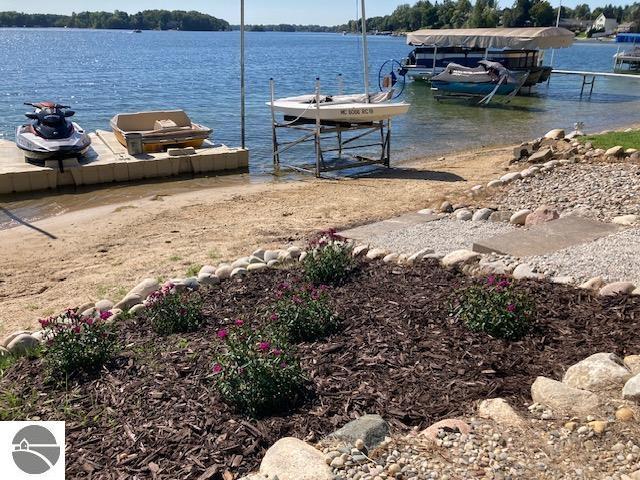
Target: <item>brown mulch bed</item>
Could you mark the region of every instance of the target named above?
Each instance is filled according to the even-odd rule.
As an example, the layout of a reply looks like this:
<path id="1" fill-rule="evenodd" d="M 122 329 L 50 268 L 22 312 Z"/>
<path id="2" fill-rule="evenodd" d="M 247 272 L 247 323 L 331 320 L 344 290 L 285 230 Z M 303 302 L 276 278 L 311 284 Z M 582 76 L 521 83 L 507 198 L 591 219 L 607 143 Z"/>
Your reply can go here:
<path id="1" fill-rule="evenodd" d="M 221 326 L 239 317 L 250 320 L 270 303 L 276 284 L 298 274 L 284 271 L 252 276 L 205 292 L 207 327 L 194 334 L 159 337 L 142 320 L 122 322 L 120 334 L 124 348 L 115 362 L 98 378 L 65 390 L 45 384 L 38 361 L 21 360 L 0 382 L 3 403 L 15 394 L 12 411 L 0 406 L 15 419 L 63 419 L 67 421 L 67 474 L 69 478 L 105 478 L 230 479 L 256 468 L 266 448 L 285 435 L 316 441 L 360 414 L 379 413 L 399 429 L 427 426 L 438 419 L 472 413 L 477 399 L 502 396 L 521 408 L 529 400 L 530 385 L 538 374 L 558 379 L 568 366 L 595 352 L 615 352 L 621 355 L 640 353 L 640 299 L 628 297 L 598 299 L 583 291 L 546 283 L 524 282 L 518 287 L 528 291 L 537 305 L 536 330 L 520 342 L 507 342 L 470 332 L 449 317 L 449 304 L 455 291 L 471 282 L 467 277 L 427 262 L 411 269 L 379 264 L 365 265 L 350 283 L 333 291 L 331 296 L 343 321 L 343 330 L 321 342 L 299 346 L 303 363 L 315 394 L 290 414 L 256 420 L 236 414 L 217 398 L 211 386 L 211 355 L 218 344 L 215 333 Z"/>

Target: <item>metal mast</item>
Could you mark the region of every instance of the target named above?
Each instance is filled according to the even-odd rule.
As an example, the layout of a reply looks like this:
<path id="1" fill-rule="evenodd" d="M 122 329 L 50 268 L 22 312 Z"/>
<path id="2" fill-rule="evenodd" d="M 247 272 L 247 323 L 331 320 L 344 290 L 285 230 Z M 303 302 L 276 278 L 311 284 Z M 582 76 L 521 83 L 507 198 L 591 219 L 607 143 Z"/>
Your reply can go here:
<path id="1" fill-rule="evenodd" d="M 369 103 L 369 71 L 368 54 L 367 31 L 366 9 L 365 0 L 361 0 L 362 20 L 363 51 L 364 83 L 365 92 L 366 98 L 366 103 Z"/>
<path id="2" fill-rule="evenodd" d="M 243 149 L 246 148 L 245 141 L 246 122 L 245 113 L 245 4 L 244 0 L 241 0 L 240 23 L 241 23 L 240 28 L 240 80 L 241 83 L 240 88 L 241 106 L 240 104 L 241 114 L 241 145 Z"/>

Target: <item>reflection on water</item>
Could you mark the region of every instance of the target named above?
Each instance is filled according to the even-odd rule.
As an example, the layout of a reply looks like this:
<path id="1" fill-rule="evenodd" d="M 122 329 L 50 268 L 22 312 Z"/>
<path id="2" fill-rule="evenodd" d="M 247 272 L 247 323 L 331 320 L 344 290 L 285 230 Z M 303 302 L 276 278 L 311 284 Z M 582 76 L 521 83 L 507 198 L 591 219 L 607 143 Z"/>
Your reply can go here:
<path id="1" fill-rule="evenodd" d="M 194 120 L 212 127 L 216 141 L 234 145 L 239 144 L 238 32 L 146 32 L 136 36 L 124 31 L 0 29 L 0 138 L 13 139 L 15 127 L 23 121 L 24 101 L 50 99 L 70 103 L 77 112 L 77 121 L 89 130 L 108 128 L 109 119 L 118 112 L 174 108 L 186 109 Z M 531 96 L 515 98 L 510 104 L 480 108 L 459 102 L 436 101 L 427 83 L 410 83 L 403 95 L 413 105 L 409 113 L 393 122 L 393 161 L 500 143 L 514 143 L 538 136 L 553 127 L 571 128 L 575 122 L 583 122 L 588 132 L 640 122 L 640 82 L 598 78 L 592 97 L 580 97 L 581 77 L 553 75 L 549 85 L 542 85 Z M 275 77 L 278 97 L 313 92 L 315 77 L 321 77 L 323 92 L 337 93 L 337 74 L 343 74 L 345 89 L 352 92 L 362 91 L 360 37 L 328 34 L 264 33 L 250 32 L 247 39 L 247 142 L 251 152 L 251 176 L 272 173 L 270 113 L 265 103 L 269 98 L 269 78 Z M 76 208 L 153 194 L 151 186 L 136 187 L 128 185 L 85 192 L 81 190 L 33 199 L 23 199 L 5 204 L 32 214 L 32 218 L 63 212 L 72 204 Z M 563 70 L 611 71 L 617 45 L 608 43 L 581 43 L 556 52 L 555 65 Z M 371 84 L 378 85 L 378 67 L 388 59 L 403 59 L 411 51 L 402 38 L 372 37 L 370 42 Z M 312 146 L 293 149 L 289 157 L 303 161 L 313 159 Z M 203 180 L 182 180 L 185 190 L 202 187 Z M 179 182 L 164 183 L 163 188 L 178 191 L 183 188 Z M 42 58 L 58 68 L 42 69 Z M 216 179 L 211 179 L 203 186 L 216 186 Z"/>

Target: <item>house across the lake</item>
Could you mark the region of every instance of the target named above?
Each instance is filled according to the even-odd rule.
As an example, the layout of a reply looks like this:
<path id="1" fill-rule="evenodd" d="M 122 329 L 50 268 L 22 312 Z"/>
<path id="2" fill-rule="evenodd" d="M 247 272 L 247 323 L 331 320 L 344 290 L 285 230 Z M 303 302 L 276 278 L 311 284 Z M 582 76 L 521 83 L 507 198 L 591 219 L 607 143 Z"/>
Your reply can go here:
<path id="1" fill-rule="evenodd" d="M 616 31 L 618 27 L 618 21 L 614 18 L 609 18 L 602 14 L 596 18 L 593 25 L 593 29 L 597 31 L 603 31 L 605 35 L 610 35 Z"/>

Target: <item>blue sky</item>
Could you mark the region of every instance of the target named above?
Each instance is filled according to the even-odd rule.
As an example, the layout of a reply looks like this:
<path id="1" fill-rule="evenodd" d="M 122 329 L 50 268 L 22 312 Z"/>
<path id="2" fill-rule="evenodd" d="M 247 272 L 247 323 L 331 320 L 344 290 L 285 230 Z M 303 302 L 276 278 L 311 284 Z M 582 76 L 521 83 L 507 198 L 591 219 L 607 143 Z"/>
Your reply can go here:
<path id="1" fill-rule="evenodd" d="M 198 10 L 227 20 L 234 24 L 239 22 L 239 0 L 99 0 L 65 0 L 61 2 L 53 2 L 49 0 L 0 0 L 0 10 L 13 10 L 31 12 L 68 14 L 73 11 L 94 10 L 103 10 L 110 11 L 117 9 L 134 13 L 140 10 L 157 8 L 164 9 Z M 356 0 L 245 0 L 247 12 L 247 23 L 289 23 L 335 25 L 344 23 L 356 16 Z M 367 0 L 367 16 L 384 15 L 390 13 L 398 5 L 406 3 L 414 4 L 416 0 Z M 620 5 L 634 2 L 604 0 L 598 1 L 586 0 L 592 7 L 609 3 Z M 572 7 L 585 0 L 565 0 L 562 4 Z M 500 0 L 500 6 L 512 5 L 513 0 Z M 554 7 L 558 5 L 558 0 L 550 0 Z"/>

